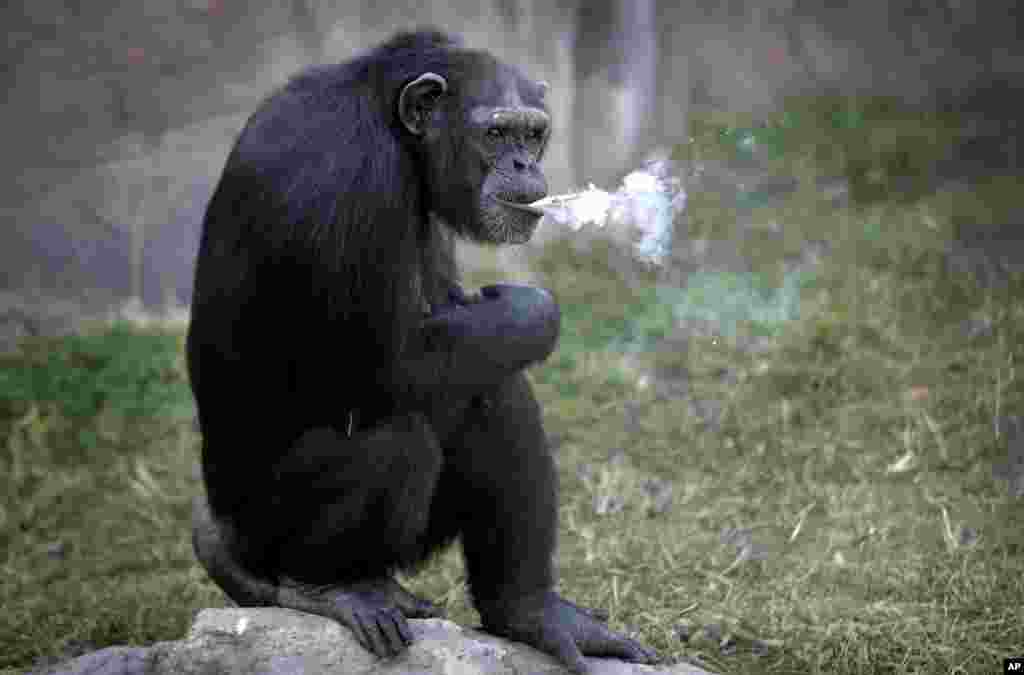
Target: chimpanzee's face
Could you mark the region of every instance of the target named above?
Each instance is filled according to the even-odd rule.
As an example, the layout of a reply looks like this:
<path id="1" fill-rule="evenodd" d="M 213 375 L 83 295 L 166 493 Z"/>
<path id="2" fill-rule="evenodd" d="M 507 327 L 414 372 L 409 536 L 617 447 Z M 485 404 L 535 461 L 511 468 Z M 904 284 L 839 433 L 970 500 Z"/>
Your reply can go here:
<path id="1" fill-rule="evenodd" d="M 547 182 L 539 166 L 550 136 L 550 117 L 543 100 L 546 84 L 529 81 L 507 65 L 493 63 L 488 77 L 453 83 L 436 74 L 426 73 L 405 87 L 400 100 L 400 115 L 408 130 L 421 137 L 431 210 L 458 233 L 478 242 L 495 244 L 524 243 L 531 237 L 544 212 L 528 204 L 547 196 Z"/>

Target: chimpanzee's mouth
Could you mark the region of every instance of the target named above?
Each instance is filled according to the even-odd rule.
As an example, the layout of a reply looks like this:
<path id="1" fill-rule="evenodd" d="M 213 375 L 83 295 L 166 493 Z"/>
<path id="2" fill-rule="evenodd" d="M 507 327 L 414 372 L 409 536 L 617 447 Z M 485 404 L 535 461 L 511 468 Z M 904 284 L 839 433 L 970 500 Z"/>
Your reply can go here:
<path id="1" fill-rule="evenodd" d="M 495 201 L 504 206 L 540 217 L 546 214 L 543 209 L 524 203 L 515 202 L 497 197 L 492 197 Z"/>

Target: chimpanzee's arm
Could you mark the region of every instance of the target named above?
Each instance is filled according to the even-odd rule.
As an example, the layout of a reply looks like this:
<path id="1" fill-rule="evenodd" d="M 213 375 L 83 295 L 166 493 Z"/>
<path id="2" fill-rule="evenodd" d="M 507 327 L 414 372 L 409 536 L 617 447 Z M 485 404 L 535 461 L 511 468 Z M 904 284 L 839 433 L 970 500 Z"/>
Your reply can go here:
<path id="1" fill-rule="evenodd" d="M 420 333 L 407 348 L 396 367 L 397 384 L 417 403 L 435 401 L 442 396 L 451 399 L 468 398 L 494 386 L 528 366 L 547 358 L 555 348 L 560 326 L 560 310 L 553 296 L 544 289 L 522 285 L 500 284 L 481 288 L 481 299 L 466 305 L 464 298 L 453 295 L 453 302 L 434 308 L 434 313 L 423 321 Z"/>

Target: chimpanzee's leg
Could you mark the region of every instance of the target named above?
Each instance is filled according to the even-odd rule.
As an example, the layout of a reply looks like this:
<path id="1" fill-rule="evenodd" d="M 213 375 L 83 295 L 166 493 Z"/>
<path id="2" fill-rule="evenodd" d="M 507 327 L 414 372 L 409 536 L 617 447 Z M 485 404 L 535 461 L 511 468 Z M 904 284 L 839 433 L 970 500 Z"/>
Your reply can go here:
<path id="1" fill-rule="evenodd" d="M 449 487 L 452 483 L 443 480 L 435 498 L 435 508 L 439 514 L 452 499 L 464 507 L 460 515 L 462 540 L 472 592 L 477 603 L 509 594 L 533 593 L 551 588 L 554 578 L 552 567 L 557 525 L 557 478 L 554 464 L 541 423 L 541 409 L 534 398 L 525 375 L 520 373 L 469 407 L 459 428 L 441 439 L 445 453 L 445 478 L 450 474 L 458 481 L 458 489 L 452 492 Z"/>
<path id="2" fill-rule="evenodd" d="M 427 524 L 430 505 L 441 468 L 442 452 L 432 429 L 422 415 L 414 414 L 395 418 L 349 439 L 328 428 L 308 431 L 288 455 L 280 459 L 274 467 L 275 496 L 280 500 L 288 534 L 272 567 L 282 575 L 311 583 L 333 583 L 365 580 L 418 562 L 421 558 L 420 541 Z"/>
<path id="3" fill-rule="evenodd" d="M 556 657 L 576 673 L 589 672 L 583 655 L 610 656 L 651 664 L 658 655 L 632 640 L 611 631 L 603 621 L 608 615 L 570 603 L 554 592 L 553 555 L 557 530 L 557 474 L 541 423 L 543 418 L 526 376 L 520 372 L 485 398 L 486 405 L 471 408 L 460 431 L 442 439 L 445 450 L 445 471 L 434 501 L 435 508 L 454 498 L 466 505 L 462 513 L 462 540 L 474 602 L 488 631 L 530 644 Z M 459 477 L 460 485 L 454 496 L 446 493 L 445 477 L 451 472 Z"/>
<path id="4" fill-rule="evenodd" d="M 253 496 L 274 502 L 279 519 L 250 526 L 263 528 L 260 532 L 243 532 L 238 525 L 209 512 L 204 499 L 197 500 L 194 512 L 194 543 L 197 555 L 213 579 L 240 605 L 276 605 L 331 617 L 347 625 L 364 646 L 380 656 L 392 656 L 402 651 L 413 639 L 404 617 L 441 616 L 441 610 L 409 593 L 390 577 L 390 571 L 414 564 L 424 557 L 423 537 L 442 462 L 442 453 L 432 430 L 420 414 L 397 418 L 351 438 L 325 427 L 306 432 L 275 465 L 271 494 Z M 265 558 L 255 565 L 247 564 L 245 550 L 273 541 L 277 558 Z M 260 569 L 277 571 L 277 578 L 264 577 Z"/>

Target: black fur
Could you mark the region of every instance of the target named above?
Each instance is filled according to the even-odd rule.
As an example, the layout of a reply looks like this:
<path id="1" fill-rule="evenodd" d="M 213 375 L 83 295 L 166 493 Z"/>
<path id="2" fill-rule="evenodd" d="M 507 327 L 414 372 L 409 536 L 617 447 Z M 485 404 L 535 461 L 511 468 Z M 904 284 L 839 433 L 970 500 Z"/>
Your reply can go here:
<path id="1" fill-rule="evenodd" d="M 467 114 L 474 106 L 497 105 L 512 88 L 523 106 L 545 111 L 541 89 L 514 69 L 435 30 L 401 35 L 351 62 L 306 70 L 269 98 L 247 123 L 231 152 L 206 214 L 198 261 L 187 352 L 203 438 L 203 474 L 209 503 L 196 502 L 195 551 L 214 579 L 240 604 L 281 604 L 334 616 L 353 628 L 365 645 L 382 655 L 397 653 L 411 638 L 402 616 L 430 616 L 434 609 L 386 579 L 397 569 L 409 569 L 461 535 L 474 599 L 491 629 L 514 636 L 526 599 L 549 604 L 557 511 L 555 471 L 541 425 L 541 412 L 521 369 L 548 356 L 557 340 L 559 313 L 551 294 L 529 287 L 501 285 L 484 288 L 481 300 L 470 303 L 458 288 L 451 233 L 484 240 L 492 237 L 475 218 L 480 203 L 490 204 L 488 190 L 525 202 L 537 197 L 536 164 L 545 149 L 510 139 L 493 156 L 481 153 Z M 425 72 L 439 74 L 449 85 L 429 111 L 429 132 L 418 137 L 402 124 L 397 104 L 404 86 Z"/>

